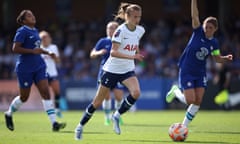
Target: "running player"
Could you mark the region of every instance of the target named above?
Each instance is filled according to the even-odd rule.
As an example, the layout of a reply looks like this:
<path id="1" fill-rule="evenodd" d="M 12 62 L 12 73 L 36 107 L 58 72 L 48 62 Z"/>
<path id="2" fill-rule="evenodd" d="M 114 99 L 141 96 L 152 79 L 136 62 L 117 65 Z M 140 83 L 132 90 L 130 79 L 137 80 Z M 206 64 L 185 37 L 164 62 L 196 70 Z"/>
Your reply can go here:
<path id="1" fill-rule="evenodd" d="M 232 60 L 232 55 L 230 54 L 223 57 L 220 53 L 219 46 L 218 42 L 216 38 L 214 38 L 214 33 L 217 31 L 218 27 L 217 19 L 214 17 L 208 17 L 204 20 L 203 25 L 200 24 L 198 11 L 197 4 L 197 0 L 191 0 L 191 11 L 192 21 L 193 33 L 180 59 L 179 66 L 179 81 L 180 87 L 183 91 L 183 94 L 180 90 L 176 85 L 173 85 L 171 89 L 166 96 L 166 100 L 169 104 L 173 100 L 175 96 L 182 102 L 189 105 L 184 119 L 182 123 L 186 126 L 192 121 L 198 111 L 200 107 L 207 83 L 206 72 L 206 60 L 209 55 L 212 55 L 216 62 L 222 63 L 227 62 Z"/>
<path id="2" fill-rule="evenodd" d="M 85 112 L 80 122 L 77 126 L 75 130 L 75 139 L 79 141 L 82 137 L 82 134 L 84 125 L 88 122 L 91 117 L 96 109 L 102 104 L 102 102 L 109 93 L 111 89 L 115 87 L 119 81 L 120 82 L 127 87 L 130 93 L 123 101 L 119 109 L 113 114 L 112 119 L 114 127 L 115 133 L 120 134 L 121 132 L 119 124 L 120 115 L 128 111 L 130 108 L 136 101 L 140 95 L 140 90 L 139 83 L 134 71 L 135 67 L 134 61 L 135 59 L 141 61 L 143 60 L 143 55 L 139 54 L 139 42 L 145 31 L 143 27 L 138 25 L 140 21 L 142 15 L 142 11 L 140 6 L 136 4 L 121 3 L 118 13 L 116 17 L 119 17 L 125 20 L 125 23 L 121 24 L 116 30 L 112 38 L 112 46 L 110 56 L 107 60 L 103 67 L 104 72 L 101 79 L 101 82 L 98 88 L 96 95 L 91 104 L 87 107 Z"/>
<path id="3" fill-rule="evenodd" d="M 52 124 L 52 131 L 58 131 L 65 127 L 66 123 L 57 123 L 56 118 L 55 112 L 52 101 L 50 98 L 46 70 L 46 65 L 40 54 L 46 54 L 51 55 L 53 54 L 39 47 L 41 42 L 38 31 L 35 27 L 36 20 L 34 14 L 29 10 L 23 10 L 17 18 L 17 23 L 23 26 L 18 29 L 14 38 L 14 42 L 12 48 L 13 52 L 19 54 L 19 58 L 16 64 L 16 71 L 19 83 L 20 95 L 14 98 L 9 108 L 5 113 L 5 117 L 6 123 L 7 128 L 12 131 L 14 130 L 14 126 L 12 118 L 12 114 L 18 110 L 22 104 L 26 102 L 29 97 L 32 84 L 34 82 L 39 91 L 41 95 L 44 108 Z"/>
<path id="4" fill-rule="evenodd" d="M 60 86 L 58 78 L 57 63 L 60 63 L 60 60 L 58 48 L 55 44 L 52 44 L 52 40 L 50 35 L 49 33 L 45 31 L 41 31 L 39 34 L 39 35 L 41 39 L 41 48 L 43 48 L 51 53 L 53 53 L 50 57 L 50 55 L 43 54 L 41 55 L 44 60 L 46 64 L 47 68 L 48 79 L 49 85 L 52 89 L 54 94 L 55 111 L 57 116 L 61 119 L 62 115 L 60 108 Z"/>
<path id="5" fill-rule="evenodd" d="M 102 68 L 106 61 L 110 55 L 110 52 L 112 45 L 111 39 L 114 32 L 118 26 L 118 23 L 114 21 L 112 21 L 107 24 L 106 31 L 107 37 L 102 38 L 97 42 L 95 46 L 92 50 L 90 54 L 91 59 L 92 58 L 96 58 L 101 56 L 101 61 L 98 76 L 98 80 L 97 84 L 99 84 L 101 80 L 101 76 L 103 75 L 103 71 Z M 111 100 L 110 92 L 106 97 L 103 102 L 102 107 L 105 113 L 105 120 L 104 124 L 106 125 L 110 125 L 111 119 L 111 105 L 112 107 Z M 113 90 L 113 91 L 115 98 L 115 109 L 117 109 L 120 107 L 122 100 L 124 92 L 124 90 L 123 92 L 124 86 L 119 83 L 118 83 L 116 87 Z M 122 119 L 121 122 L 122 124 Z"/>

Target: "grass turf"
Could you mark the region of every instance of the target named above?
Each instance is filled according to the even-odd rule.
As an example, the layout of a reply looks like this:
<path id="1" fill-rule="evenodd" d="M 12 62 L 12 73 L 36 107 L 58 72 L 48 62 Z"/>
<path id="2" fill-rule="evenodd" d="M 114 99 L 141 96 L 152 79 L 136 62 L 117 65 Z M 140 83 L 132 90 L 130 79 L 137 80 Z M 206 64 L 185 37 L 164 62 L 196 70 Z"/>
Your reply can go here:
<path id="1" fill-rule="evenodd" d="M 169 110 L 163 111 L 138 111 L 134 113 L 129 112 L 123 115 L 124 125 L 121 126 L 122 131 L 122 135 L 117 135 L 112 131 L 112 126 L 105 126 L 103 123 L 103 111 L 96 111 L 93 117 L 85 127 L 84 126 L 83 140 L 79 141 L 74 141 L 74 129 L 82 115 L 83 111 L 69 111 L 63 113 L 64 117 L 61 121 L 67 122 L 67 127 L 63 130 L 59 132 L 52 132 L 50 123 L 47 116 L 44 112 L 23 112 L 21 111 L 14 114 L 15 130 L 12 132 L 5 127 L 4 116 L 2 112 L 2 120 L 0 120 L 0 144 L 71 144 L 77 143 L 86 144 L 165 144 L 178 143 L 171 140 L 168 135 L 168 129 L 171 124 L 177 122 L 181 122 L 186 112 L 182 110 L 176 111 Z M 189 134 L 187 140 L 183 143 L 200 144 L 240 144 L 240 111 L 206 111 L 200 110 L 198 114 L 189 127 Z"/>

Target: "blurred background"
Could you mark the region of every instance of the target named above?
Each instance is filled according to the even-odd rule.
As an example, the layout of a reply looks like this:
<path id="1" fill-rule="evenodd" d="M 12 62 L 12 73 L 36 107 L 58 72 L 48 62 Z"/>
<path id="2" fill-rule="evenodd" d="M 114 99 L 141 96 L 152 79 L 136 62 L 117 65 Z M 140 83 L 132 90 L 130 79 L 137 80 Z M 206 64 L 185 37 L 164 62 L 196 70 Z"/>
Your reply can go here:
<path id="1" fill-rule="evenodd" d="M 6 110 L 10 102 L 18 93 L 16 77 L 14 70 L 17 55 L 11 52 L 12 42 L 16 30 L 19 26 L 16 22 L 16 18 L 22 9 L 31 9 L 37 20 L 37 27 L 39 31 L 44 30 L 49 31 L 53 39 L 53 43 L 57 45 L 59 49 L 61 58 L 61 62 L 58 66 L 61 84 L 62 99 L 61 104 L 62 109 L 83 109 L 95 95 L 96 89 L 96 81 L 100 59 L 93 60 L 89 58 L 89 53 L 94 46 L 98 39 L 105 36 L 105 28 L 108 21 L 113 20 L 113 15 L 117 12 L 119 4 L 123 2 L 138 3 L 143 9 L 141 25 L 145 26 L 146 32 L 141 41 L 140 48 L 146 59 L 142 62 L 136 62 L 136 72 L 140 81 L 142 92 L 141 97 L 137 103 L 137 109 L 144 109 L 155 110 L 184 108 L 184 106 L 176 102 L 168 105 L 165 101 L 165 95 L 173 83 L 177 83 L 178 69 L 177 64 L 180 56 L 187 43 L 192 31 L 190 9 L 190 0 L 130 0 L 126 1 L 116 0 L 43 0 L 39 1 L 31 0 L 0 0 L 0 110 Z M 234 56 L 234 61 L 226 65 L 228 72 L 231 73 L 230 82 L 228 88 L 230 93 L 238 93 L 240 90 L 240 23 L 240 0 L 199 0 L 198 3 L 201 21 L 208 16 L 214 16 L 218 18 L 219 22 L 219 29 L 215 36 L 219 39 L 221 52 L 224 54 L 232 53 Z M 214 98 L 220 90 L 219 73 L 222 69 L 209 57 L 207 66 L 208 72 L 208 86 L 201 109 L 225 109 L 225 107 L 214 104 Z M 33 87 L 30 99 L 21 109 L 35 110 L 42 109 L 42 107 L 39 95 L 35 87 Z M 239 104 L 230 109 L 240 109 Z"/>

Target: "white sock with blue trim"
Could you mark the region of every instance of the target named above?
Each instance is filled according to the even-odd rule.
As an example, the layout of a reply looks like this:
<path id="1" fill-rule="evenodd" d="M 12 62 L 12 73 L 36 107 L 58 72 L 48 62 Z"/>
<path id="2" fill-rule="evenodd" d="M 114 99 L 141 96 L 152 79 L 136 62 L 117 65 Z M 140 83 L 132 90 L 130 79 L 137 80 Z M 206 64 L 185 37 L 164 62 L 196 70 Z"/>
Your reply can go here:
<path id="1" fill-rule="evenodd" d="M 174 89 L 174 93 L 175 95 L 182 103 L 187 104 L 186 100 L 184 95 L 180 89 L 176 89 L 175 91 Z"/>
<path id="2" fill-rule="evenodd" d="M 10 116 L 11 115 L 19 109 L 23 103 L 20 98 L 20 96 L 16 96 L 18 97 L 15 97 L 9 107 L 8 111 L 5 113 Z"/>
<path id="3" fill-rule="evenodd" d="M 188 126 L 188 125 L 193 119 L 198 111 L 200 107 L 200 106 L 192 104 L 188 107 L 188 108 L 184 119 L 182 123 L 183 125 Z"/>
<path id="4" fill-rule="evenodd" d="M 105 113 L 105 117 L 108 119 L 112 118 L 111 117 L 110 113 L 111 115 L 111 99 L 107 100 L 105 98 L 102 104 L 102 107 Z"/>
<path id="5" fill-rule="evenodd" d="M 52 100 L 42 100 L 43 106 L 45 111 L 46 111 L 49 118 L 52 124 L 55 122 L 56 122 L 56 118 L 55 111 Z"/>

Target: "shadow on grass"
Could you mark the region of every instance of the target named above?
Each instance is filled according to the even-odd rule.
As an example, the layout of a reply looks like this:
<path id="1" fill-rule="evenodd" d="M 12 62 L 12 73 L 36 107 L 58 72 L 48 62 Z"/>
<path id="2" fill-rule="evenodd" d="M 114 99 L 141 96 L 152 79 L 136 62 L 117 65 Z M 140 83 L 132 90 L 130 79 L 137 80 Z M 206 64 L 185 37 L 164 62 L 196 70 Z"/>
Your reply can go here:
<path id="1" fill-rule="evenodd" d="M 168 127 L 171 125 L 163 125 L 149 124 L 124 124 L 124 126 L 128 126 L 132 127 L 130 126 L 137 127 Z"/>
<path id="2" fill-rule="evenodd" d="M 239 144 L 237 143 L 232 143 L 224 142 L 220 142 L 206 141 L 185 141 L 181 143 L 188 143 L 192 144 L 190 143 L 195 144 Z M 171 143 L 174 141 L 168 141 L 154 140 L 121 140 L 119 141 L 128 142 L 137 142 L 141 143 L 139 142 L 144 143 L 158 143 L 156 142 L 160 143 L 162 142 L 165 143 Z"/>
<path id="3" fill-rule="evenodd" d="M 209 141 L 186 141 L 183 143 L 190 143 L 197 144 L 195 143 L 206 144 L 237 144 L 239 143 L 234 143 L 230 142 L 232 143 L 228 142 L 221 142 L 217 141 L 219 142 Z"/>
<path id="4" fill-rule="evenodd" d="M 235 134 L 233 135 L 237 134 L 236 135 L 240 134 L 240 132 L 235 132 L 227 131 L 229 132 L 225 131 L 193 131 L 199 133 L 204 133 L 217 134 Z"/>
<path id="5" fill-rule="evenodd" d="M 86 132 L 84 130 L 84 134 L 107 134 L 111 132 L 96 132 L 98 131 L 94 132 L 88 132 L 90 131 Z M 76 132 L 72 131 L 60 131 L 57 133 L 72 133 L 72 134 Z"/>

